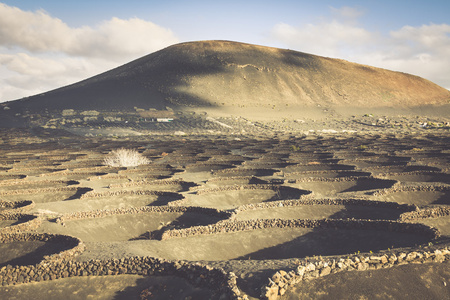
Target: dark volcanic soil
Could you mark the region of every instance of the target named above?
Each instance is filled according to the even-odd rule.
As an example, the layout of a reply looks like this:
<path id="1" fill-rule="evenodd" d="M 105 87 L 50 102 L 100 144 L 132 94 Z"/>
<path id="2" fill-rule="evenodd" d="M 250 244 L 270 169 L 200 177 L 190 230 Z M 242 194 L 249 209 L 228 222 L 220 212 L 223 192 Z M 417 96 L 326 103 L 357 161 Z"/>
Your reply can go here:
<path id="1" fill-rule="evenodd" d="M 287 293 L 281 299 L 291 300 L 298 299 L 405 299 L 446 299 L 450 293 L 450 285 L 447 283 L 450 276 L 450 264 L 447 262 L 442 264 L 410 265 L 400 266 L 384 270 L 356 272 L 350 272 L 330 275 L 326 278 L 303 282 Z"/>
<path id="2" fill-rule="evenodd" d="M 262 123 L 245 134 L 208 134 L 191 131 L 187 134 L 155 135 L 134 127 L 141 135 L 116 137 L 73 135 L 47 128 L 17 130 L 1 129 L 0 158 L 0 217 L 6 212 L 17 212 L 41 216 L 41 223 L 33 226 L 35 232 L 68 235 L 79 238 L 86 244 L 86 250 L 71 260 L 78 262 L 148 256 L 167 259 L 203 263 L 236 273 L 238 288 L 252 299 L 260 298 L 260 289 L 277 270 L 292 270 L 301 262 L 319 256 L 345 257 L 355 253 L 376 253 L 402 247 L 419 247 L 431 244 L 448 245 L 450 237 L 450 216 L 428 217 L 412 221 L 437 228 L 442 233 L 438 241 L 423 235 L 398 231 L 330 228 L 267 228 L 163 239 L 163 235 L 174 230 L 187 230 L 231 222 L 264 219 L 323 219 L 398 220 L 403 213 L 416 209 L 440 208 L 448 212 L 449 198 L 449 135 L 446 127 L 425 128 L 395 127 L 371 127 L 350 121 L 343 123 L 336 120 L 326 120 L 338 130 L 328 131 L 316 123 L 313 131 L 304 131 L 302 122 L 284 123 L 291 129 L 275 130 L 269 122 Z M 450 276 L 447 262 L 440 264 L 406 265 L 380 270 L 344 272 L 302 282 L 288 288 L 283 299 L 325 299 L 396 298 L 444 299 L 449 292 Z M 129 275 L 74 277 L 10 286 L 0 287 L 0 298 L 23 299 L 59 299 L 63 296 L 71 298 L 125 299 L 147 293 L 157 299 L 207 299 L 212 296 L 214 287 L 196 285 L 196 280 L 179 277 L 176 273 L 166 277 Z M 0 243 L 0 267 L 11 268 L 17 265 L 39 264 L 46 255 L 57 254 L 67 249 L 67 245 L 42 241 Z M 151 160 L 150 164 L 125 168 L 104 166 L 103 159 L 110 151 L 121 147 L 136 149 Z M 21 215 L 0 219 L 3 232 L 23 226 L 25 218 Z M 101 211 L 108 212 L 106 216 L 95 215 Z M 231 118 L 220 120 L 233 124 Z M 410 118 L 401 124 L 412 124 Z M 353 126 L 356 131 L 344 131 Z"/>

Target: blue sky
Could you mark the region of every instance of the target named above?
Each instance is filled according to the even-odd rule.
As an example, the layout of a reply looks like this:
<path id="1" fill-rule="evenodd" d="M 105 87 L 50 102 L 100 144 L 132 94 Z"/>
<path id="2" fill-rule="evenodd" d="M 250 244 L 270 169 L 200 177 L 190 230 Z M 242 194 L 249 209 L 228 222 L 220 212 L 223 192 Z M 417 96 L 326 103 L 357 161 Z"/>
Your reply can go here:
<path id="1" fill-rule="evenodd" d="M 11 100 L 43 92 L 87 78 L 173 44 L 188 41 L 216 39 L 223 39 L 283 48 L 342 59 L 422 76 L 446 88 L 450 88 L 450 7 L 450 1 L 384 1 L 311 1 L 275 0 L 205 1 L 201 0 L 187 1 L 176 0 L 158 1 L 131 0 L 125 1 L 106 0 L 86 1 L 34 0 L 0 1 L 0 102 Z"/>

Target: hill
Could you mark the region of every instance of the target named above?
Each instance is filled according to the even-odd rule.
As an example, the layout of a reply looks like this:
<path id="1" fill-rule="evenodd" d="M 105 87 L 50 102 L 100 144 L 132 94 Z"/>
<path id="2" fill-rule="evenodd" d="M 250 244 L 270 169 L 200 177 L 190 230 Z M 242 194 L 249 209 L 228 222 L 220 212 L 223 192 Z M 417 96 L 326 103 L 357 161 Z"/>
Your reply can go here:
<path id="1" fill-rule="evenodd" d="M 406 107 L 448 104 L 450 99 L 450 91 L 420 77 L 340 60 L 312 55 L 295 51 L 227 41 L 201 41 L 174 45 L 143 57 L 112 70 L 74 84 L 28 98 L 5 103 L 12 113 L 37 112 L 48 110 L 76 109 L 81 110 L 132 110 L 136 107 L 158 109 L 192 107 L 282 107 L 291 106 L 314 107 L 318 106 L 393 107 Z"/>

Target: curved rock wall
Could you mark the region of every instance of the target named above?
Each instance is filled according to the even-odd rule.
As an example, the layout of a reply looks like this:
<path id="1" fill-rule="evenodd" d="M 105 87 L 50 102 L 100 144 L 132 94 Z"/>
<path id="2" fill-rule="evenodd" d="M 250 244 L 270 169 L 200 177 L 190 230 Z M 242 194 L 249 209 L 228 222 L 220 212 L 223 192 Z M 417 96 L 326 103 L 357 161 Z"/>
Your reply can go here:
<path id="1" fill-rule="evenodd" d="M 248 204 L 238 207 L 235 211 L 235 213 L 242 211 L 257 209 L 264 209 L 287 206 L 317 205 L 341 205 L 364 206 L 369 206 L 373 207 L 386 208 L 397 209 L 401 211 L 407 212 L 415 210 L 417 208 L 415 205 L 403 204 L 399 204 L 394 202 L 390 202 L 380 201 L 355 199 L 323 198 L 318 199 L 314 198 L 309 195 L 304 195 L 298 200 L 289 200 L 275 201 L 259 203 Z"/>
<path id="2" fill-rule="evenodd" d="M 13 195 L 34 194 L 42 193 L 55 192 L 76 191 L 81 188 L 80 187 L 74 186 L 66 186 L 68 187 L 52 188 L 48 188 L 28 189 L 18 190 L 2 191 L 0 192 L 0 196 L 5 195 Z"/>
<path id="3" fill-rule="evenodd" d="M 26 231 L 33 231 L 37 229 L 42 223 L 42 219 L 37 216 L 22 214 L 13 212 L 8 214 L 6 213 L 0 214 L 0 220 L 18 220 L 23 222 L 21 223 L 6 227 L 0 228 L 0 234 L 13 233 L 18 233 Z"/>
<path id="4" fill-rule="evenodd" d="M 165 240 L 169 239 L 201 235 L 206 235 L 254 230 L 258 229 L 277 228 L 322 228 L 345 229 L 372 230 L 378 230 L 411 233 L 423 235 L 430 239 L 436 239 L 441 235 L 437 229 L 421 224 L 405 223 L 394 221 L 374 220 L 357 220 L 325 219 L 317 220 L 299 219 L 295 220 L 273 219 L 258 219 L 256 220 L 234 221 L 223 221 L 212 225 L 202 226 L 194 226 L 189 228 L 169 230 L 163 233 L 161 239 Z"/>
<path id="5" fill-rule="evenodd" d="M 0 208 L 4 208 L 6 210 L 0 211 L 0 217 L 1 215 L 5 215 L 7 216 L 13 214 L 21 214 L 27 211 L 28 211 L 35 206 L 34 202 L 29 200 L 17 201 L 4 201 L 0 200 Z"/>
<path id="6" fill-rule="evenodd" d="M 402 214 L 399 219 L 402 221 L 411 221 L 419 219 L 433 218 L 437 218 L 441 217 L 448 216 L 450 215 L 450 207 L 438 206 L 436 207 L 432 207 L 418 208 L 418 209 L 414 211 L 408 212 Z"/>
<path id="7" fill-rule="evenodd" d="M 308 280 L 344 271 L 356 271 L 373 270 L 392 267 L 398 265 L 413 263 L 420 263 L 437 262 L 439 263 L 450 260 L 450 251 L 449 247 L 427 247 L 430 249 L 395 249 L 384 253 L 370 254 L 351 255 L 344 258 L 345 256 L 321 258 L 310 261 L 304 261 L 294 270 L 283 271 L 283 270 L 276 272 L 261 289 L 261 298 L 265 299 L 274 300 L 285 294 L 286 290 L 291 286 L 304 280 Z"/>
<path id="8" fill-rule="evenodd" d="M 78 212 L 67 214 L 57 218 L 56 222 L 63 225 L 66 221 L 79 219 L 92 218 L 100 218 L 108 216 L 116 215 L 120 215 L 142 213 L 168 213 L 172 212 L 179 213 L 189 212 L 194 213 L 199 213 L 207 215 L 214 216 L 219 218 L 226 219 L 230 218 L 231 213 L 211 208 L 195 207 L 169 206 L 142 206 L 144 207 L 121 208 L 110 210 L 100 210 L 92 211 Z"/>
<path id="9" fill-rule="evenodd" d="M 217 299 L 239 299 L 240 292 L 236 284 L 236 276 L 232 273 L 227 273 L 222 269 L 214 268 L 198 263 L 190 263 L 182 261 L 170 261 L 162 259 L 150 257 L 130 257 L 129 258 L 102 260 L 93 260 L 82 262 L 78 262 L 60 259 L 56 260 L 46 260 L 37 265 L 19 266 L 14 267 L 9 265 L 0 268 L 0 283 L 4 286 L 24 283 L 45 281 L 78 276 L 109 276 L 123 274 L 129 274 L 147 276 L 177 276 L 185 279 L 195 286 L 206 286 L 212 289 L 217 295 Z"/>
<path id="10" fill-rule="evenodd" d="M 83 242 L 79 239 L 75 237 L 57 234 L 41 233 L 43 234 L 35 233 L 31 232 L 19 233 L 0 232 L 0 243 L 10 243 L 24 241 L 34 241 L 53 242 L 57 242 L 65 245 L 70 249 L 48 256 L 44 257 L 44 261 L 57 261 L 68 260 L 72 259 L 80 253 L 85 250 L 85 246 Z"/>

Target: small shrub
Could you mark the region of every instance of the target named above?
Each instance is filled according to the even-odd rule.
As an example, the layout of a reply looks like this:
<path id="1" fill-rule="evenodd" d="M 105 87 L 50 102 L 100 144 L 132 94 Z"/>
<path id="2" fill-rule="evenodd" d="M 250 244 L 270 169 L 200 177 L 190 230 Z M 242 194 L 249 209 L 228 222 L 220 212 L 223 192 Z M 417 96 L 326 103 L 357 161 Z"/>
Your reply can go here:
<path id="1" fill-rule="evenodd" d="M 295 145 L 290 145 L 290 150 L 294 152 L 299 152 L 300 151 L 300 147 L 299 147 Z"/>
<path id="2" fill-rule="evenodd" d="M 111 151 L 108 155 L 104 160 L 104 164 L 108 166 L 115 167 L 133 167 L 141 165 L 150 163 L 150 160 L 139 153 L 138 151 L 130 149 L 121 148 L 116 150 Z"/>

